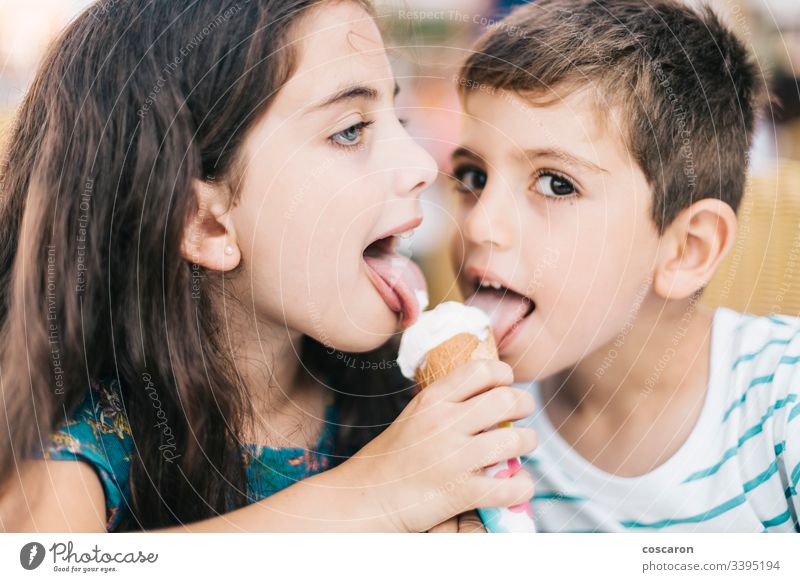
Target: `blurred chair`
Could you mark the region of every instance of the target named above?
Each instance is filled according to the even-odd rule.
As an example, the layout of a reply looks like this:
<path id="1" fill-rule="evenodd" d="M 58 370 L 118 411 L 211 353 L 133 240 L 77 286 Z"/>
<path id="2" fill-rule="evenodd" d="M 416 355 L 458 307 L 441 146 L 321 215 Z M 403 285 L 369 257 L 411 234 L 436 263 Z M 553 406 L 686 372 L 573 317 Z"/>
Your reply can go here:
<path id="1" fill-rule="evenodd" d="M 739 212 L 739 228 L 736 242 L 703 294 L 702 303 L 714 307 L 728 307 L 738 311 L 764 315 L 775 313 L 800 317 L 800 162 L 781 159 L 772 167 L 752 172 Z"/>

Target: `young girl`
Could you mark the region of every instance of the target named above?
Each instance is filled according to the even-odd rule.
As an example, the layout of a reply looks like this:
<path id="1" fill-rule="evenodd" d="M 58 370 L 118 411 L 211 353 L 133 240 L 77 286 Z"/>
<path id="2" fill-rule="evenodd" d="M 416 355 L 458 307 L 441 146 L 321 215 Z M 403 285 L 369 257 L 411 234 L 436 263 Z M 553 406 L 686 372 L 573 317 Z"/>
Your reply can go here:
<path id="1" fill-rule="evenodd" d="M 390 355 L 368 354 L 416 316 L 425 282 L 411 262 L 394 254 L 394 238 L 420 224 L 418 194 L 435 178 L 435 163 L 409 137 L 394 113 L 395 82 L 370 7 L 360 0 L 162 1 L 130 0 L 95 5 L 73 22 L 51 50 L 20 109 L 0 183 L 0 316 L 1 430 L 10 437 L 0 448 L 0 522 L 5 530 L 109 531 L 176 527 L 183 531 L 422 531 L 476 506 L 508 506 L 531 497 L 532 485 L 524 471 L 505 481 L 482 477 L 481 467 L 532 451 L 535 436 L 527 429 L 482 432 L 502 421 L 520 419 L 533 412 L 530 396 L 510 388 L 509 367 L 492 362 L 468 365 L 409 401 Z"/>

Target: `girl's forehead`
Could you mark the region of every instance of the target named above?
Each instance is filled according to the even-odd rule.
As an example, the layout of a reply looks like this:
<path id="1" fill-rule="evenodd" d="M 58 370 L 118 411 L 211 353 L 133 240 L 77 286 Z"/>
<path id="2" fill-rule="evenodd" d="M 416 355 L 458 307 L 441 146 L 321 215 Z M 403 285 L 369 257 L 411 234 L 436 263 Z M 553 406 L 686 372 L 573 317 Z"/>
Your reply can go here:
<path id="1" fill-rule="evenodd" d="M 331 68 L 344 69 L 354 66 L 367 66 L 380 67 L 388 64 L 383 40 L 376 23 L 372 16 L 355 3 L 326 3 L 313 10 L 301 21 L 293 38 L 298 56 L 297 73 L 301 74 L 312 71 L 317 74 Z"/>
<path id="2" fill-rule="evenodd" d="M 296 34 L 298 59 L 298 64 L 292 76 L 283 87 L 273 109 L 281 109 L 281 105 L 287 107 L 286 112 L 303 110 L 316 103 L 321 103 L 346 87 L 370 87 L 393 93 L 395 83 L 393 74 L 380 33 L 372 17 L 357 5 L 338 4 L 325 8 L 320 8 L 306 18 Z M 337 11 L 346 13 L 337 17 Z"/>

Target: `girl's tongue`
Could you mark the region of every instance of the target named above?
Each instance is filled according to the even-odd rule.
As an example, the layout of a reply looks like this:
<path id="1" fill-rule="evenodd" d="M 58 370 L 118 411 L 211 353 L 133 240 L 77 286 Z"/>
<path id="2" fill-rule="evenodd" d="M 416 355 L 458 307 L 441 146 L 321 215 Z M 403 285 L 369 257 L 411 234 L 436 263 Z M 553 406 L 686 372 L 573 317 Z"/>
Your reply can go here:
<path id="1" fill-rule="evenodd" d="M 515 329 L 533 310 L 534 306 L 530 299 L 508 289 L 497 289 L 481 288 L 465 302 L 471 306 L 477 307 L 489 315 L 496 341 L 500 344 L 505 336 Z"/>
<path id="2" fill-rule="evenodd" d="M 419 313 L 427 307 L 427 287 L 423 274 L 417 265 L 407 257 L 397 254 L 391 244 L 377 241 L 381 244 L 372 244 L 364 254 L 364 259 L 367 265 L 371 280 L 387 305 L 391 310 L 401 315 L 401 326 L 406 329 L 417 320 Z"/>

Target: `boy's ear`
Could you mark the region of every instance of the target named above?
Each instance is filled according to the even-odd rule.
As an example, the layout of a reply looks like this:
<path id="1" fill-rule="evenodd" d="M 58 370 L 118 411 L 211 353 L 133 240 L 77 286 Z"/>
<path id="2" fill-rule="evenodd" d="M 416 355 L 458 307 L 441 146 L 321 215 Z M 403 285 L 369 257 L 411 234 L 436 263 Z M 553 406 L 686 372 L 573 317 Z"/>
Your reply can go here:
<path id="1" fill-rule="evenodd" d="M 737 230 L 737 220 L 735 212 L 728 204 L 716 199 L 702 199 L 681 212 L 667 228 L 661 239 L 653 286 L 657 294 L 666 299 L 686 299 L 708 284 L 722 260 L 734 243 Z"/>
<path id="2" fill-rule="evenodd" d="M 184 234 L 181 246 L 181 254 L 188 261 L 212 270 L 229 271 L 237 267 L 241 260 L 241 254 L 232 220 L 230 209 L 230 194 L 228 190 L 218 185 L 200 180 L 193 180 L 193 189 L 198 202 L 197 211 L 189 220 L 184 229 Z"/>

